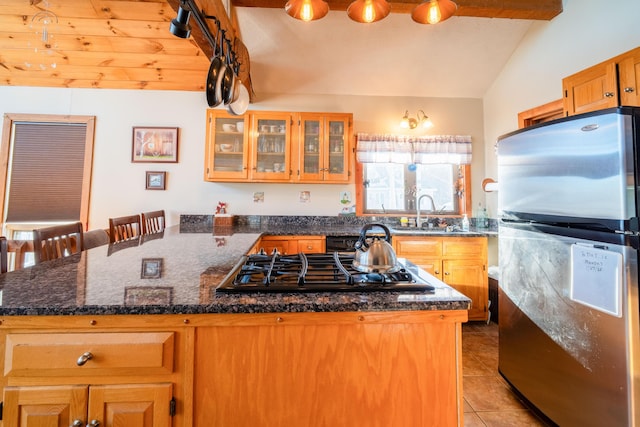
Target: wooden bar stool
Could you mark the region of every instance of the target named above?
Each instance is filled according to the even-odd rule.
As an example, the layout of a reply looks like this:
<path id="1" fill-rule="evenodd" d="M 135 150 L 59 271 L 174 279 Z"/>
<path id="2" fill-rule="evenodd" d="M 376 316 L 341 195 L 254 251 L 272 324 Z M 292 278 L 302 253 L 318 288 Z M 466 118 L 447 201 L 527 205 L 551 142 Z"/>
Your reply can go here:
<path id="1" fill-rule="evenodd" d="M 140 215 L 133 215 L 127 216 L 109 218 L 109 231 L 110 243 L 114 243 L 126 240 L 137 238 L 142 234 Z"/>
<path id="2" fill-rule="evenodd" d="M 54 226 L 34 230 L 34 254 L 35 264 L 39 264 L 40 262 L 65 257 L 80 252 L 84 249 L 83 230 L 83 226 L 81 222 Z"/>
<path id="3" fill-rule="evenodd" d="M 162 232 L 165 228 L 166 221 L 165 218 L 165 210 L 157 210 L 159 211 L 146 212 L 141 214 L 142 222 L 142 233 L 143 235 Z"/>

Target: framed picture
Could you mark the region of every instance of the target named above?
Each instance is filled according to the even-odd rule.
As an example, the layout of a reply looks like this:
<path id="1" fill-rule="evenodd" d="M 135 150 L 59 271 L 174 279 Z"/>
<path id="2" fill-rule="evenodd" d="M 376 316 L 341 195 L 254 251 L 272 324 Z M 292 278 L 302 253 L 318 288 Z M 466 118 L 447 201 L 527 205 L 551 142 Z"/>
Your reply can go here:
<path id="1" fill-rule="evenodd" d="M 178 163 L 178 127 L 133 127 L 132 158 L 132 162 Z"/>
<path id="2" fill-rule="evenodd" d="M 142 258 L 141 279 L 151 279 L 160 278 L 162 273 L 162 269 L 163 259 L 161 258 Z"/>
<path id="3" fill-rule="evenodd" d="M 125 293 L 124 302 L 126 306 L 147 305 L 167 305 L 172 303 L 172 298 L 173 288 L 169 287 L 125 287 Z"/>
<path id="4" fill-rule="evenodd" d="M 146 171 L 146 190 L 165 190 L 166 184 L 166 171 Z"/>

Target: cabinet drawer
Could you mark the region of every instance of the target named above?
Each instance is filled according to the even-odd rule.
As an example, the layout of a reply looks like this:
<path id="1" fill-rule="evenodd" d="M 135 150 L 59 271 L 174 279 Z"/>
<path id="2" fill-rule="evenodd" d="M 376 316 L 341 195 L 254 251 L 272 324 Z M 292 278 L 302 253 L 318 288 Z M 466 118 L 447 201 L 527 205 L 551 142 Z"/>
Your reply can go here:
<path id="1" fill-rule="evenodd" d="M 297 241 L 298 245 L 298 252 L 311 253 L 321 253 L 325 252 L 324 243 L 324 239 L 301 239 Z"/>
<path id="2" fill-rule="evenodd" d="M 396 251 L 399 256 L 412 260 L 418 256 L 423 257 L 436 258 L 442 256 L 442 239 L 438 238 L 419 238 L 407 239 L 394 237 L 394 241 L 396 246 Z"/>
<path id="3" fill-rule="evenodd" d="M 174 332 L 153 332 L 131 333 L 73 333 L 7 334 L 4 374 L 8 376 L 32 377 L 37 376 L 85 376 L 108 375 L 147 375 L 168 374 L 173 371 L 174 339 Z M 83 364 L 79 359 L 86 354 L 91 354 Z"/>
<path id="4" fill-rule="evenodd" d="M 487 239 L 483 237 L 476 238 L 468 237 L 463 237 L 461 238 L 449 238 L 443 239 L 442 256 L 445 258 L 478 258 L 485 259 L 487 248 Z"/>

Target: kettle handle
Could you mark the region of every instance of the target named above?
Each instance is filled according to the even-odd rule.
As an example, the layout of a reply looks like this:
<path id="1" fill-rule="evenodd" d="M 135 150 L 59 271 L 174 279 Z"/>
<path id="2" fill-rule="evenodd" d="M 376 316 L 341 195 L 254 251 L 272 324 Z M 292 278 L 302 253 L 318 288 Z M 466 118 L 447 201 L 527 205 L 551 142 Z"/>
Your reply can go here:
<path id="1" fill-rule="evenodd" d="M 383 229 L 385 233 L 385 241 L 390 242 L 391 237 L 389 228 L 383 224 L 379 223 L 368 223 L 361 229 L 359 239 L 354 245 L 356 249 L 364 248 L 368 248 L 369 245 L 366 242 L 366 235 L 367 231 L 373 228 L 378 227 Z"/>

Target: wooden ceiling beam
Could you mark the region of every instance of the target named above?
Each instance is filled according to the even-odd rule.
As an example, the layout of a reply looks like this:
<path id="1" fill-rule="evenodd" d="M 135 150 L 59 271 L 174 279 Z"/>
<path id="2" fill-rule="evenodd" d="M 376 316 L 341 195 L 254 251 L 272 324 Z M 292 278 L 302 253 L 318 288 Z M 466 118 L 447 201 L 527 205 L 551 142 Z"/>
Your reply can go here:
<path id="1" fill-rule="evenodd" d="M 456 16 L 517 19 L 550 20 L 562 12 L 562 0 L 454 0 L 458 6 Z M 234 7 L 284 8 L 285 0 L 231 0 Z M 404 0 L 398 1 L 390 0 L 392 13 L 410 13 L 416 5 L 420 4 L 423 0 Z M 352 0 L 326 0 L 331 10 L 345 11 Z"/>

